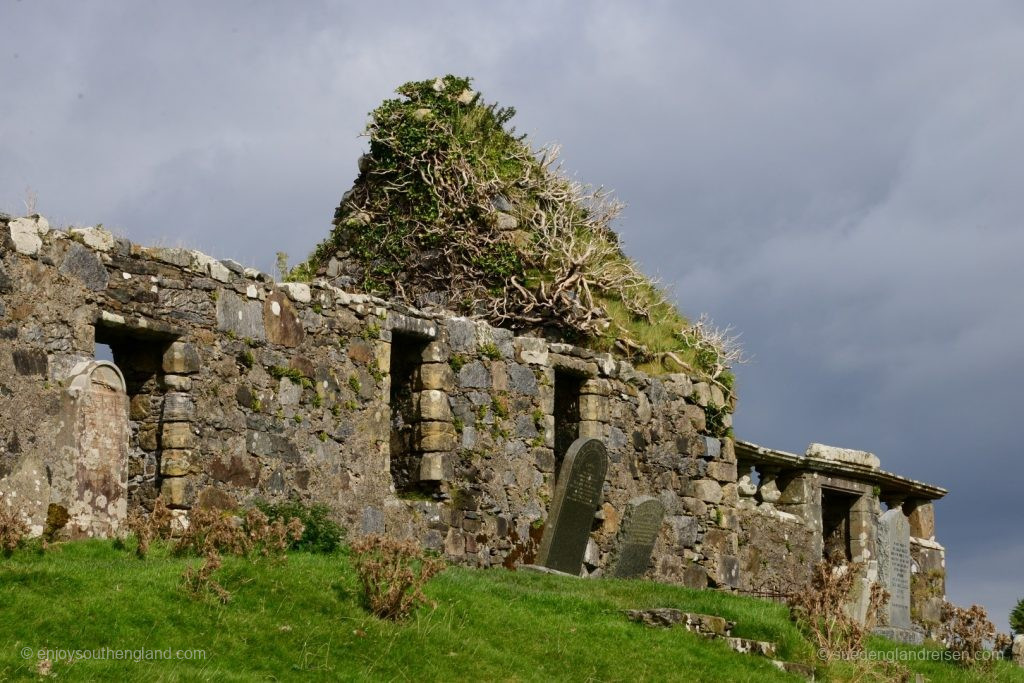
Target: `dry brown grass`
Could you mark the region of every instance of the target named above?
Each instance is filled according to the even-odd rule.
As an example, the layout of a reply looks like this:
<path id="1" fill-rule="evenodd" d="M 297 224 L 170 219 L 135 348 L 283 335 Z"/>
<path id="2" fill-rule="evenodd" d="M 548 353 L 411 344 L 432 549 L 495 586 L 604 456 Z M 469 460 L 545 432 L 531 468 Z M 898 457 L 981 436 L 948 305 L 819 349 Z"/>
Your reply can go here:
<path id="1" fill-rule="evenodd" d="M 428 556 L 414 541 L 400 541 L 381 536 L 371 535 L 361 539 L 352 545 L 355 568 L 364 592 L 367 607 L 378 617 L 391 620 L 398 620 L 407 617 L 418 604 L 432 604 L 421 591 L 427 581 L 446 567 L 442 559 Z"/>

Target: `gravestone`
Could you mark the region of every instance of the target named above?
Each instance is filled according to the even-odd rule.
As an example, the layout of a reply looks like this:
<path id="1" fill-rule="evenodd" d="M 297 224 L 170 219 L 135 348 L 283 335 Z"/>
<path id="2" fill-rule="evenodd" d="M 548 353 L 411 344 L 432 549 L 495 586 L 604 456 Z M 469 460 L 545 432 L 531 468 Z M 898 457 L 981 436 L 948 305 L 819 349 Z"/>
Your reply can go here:
<path id="1" fill-rule="evenodd" d="M 604 482 L 608 464 L 606 448 L 600 440 L 583 438 L 576 440 L 569 448 L 563 462 L 537 557 L 537 564 L 555 570 L 579 576 L 595 513 L 601 502 Z"/>
<path id="2" fill-rule="evenodd" d="M 877 548 L 878 556 L 878 574 L 881 585 L 889 594 L 888 602 L 879 615 L 879 627 L 875 630 L 880 634 L 900 642 L 921 643 L 922 635 L 914 626 L 911 620 L 911 561 L 910 546 L 909 521 L 900 508 L 886 511 L 881 517 L 878 526 Z"/>
<path id="3" fill-rule="evenodd" d="M 651 497 L 641 497 L 632 500 L 627 504 L 619 534 L 617 554 L 611 576 L 619 578 L 639 578 L 645 574 L 649 565 L 652 551 L 663 522 L 665 510 L 664 505 L 659 499 Z"/>
<path id="4" fill-rule="evenodd" d="M 73 538 L 88 537 L 104 537 L 116 535 L 125 520 L 127 512 L 127 473 L 128 445 L 130 433 L 128 401 L 123 377 L 116 366 L 106 361 L 89 361 L 80 363 L 71 370 L 64 393 L 62 409 L 63 426 L 59 439 L 62 456 L 59 466 L 68 473 L 72 488 L 57 496 L 56 504 L 66 507 L 67 518 L 66 533 Z"/>

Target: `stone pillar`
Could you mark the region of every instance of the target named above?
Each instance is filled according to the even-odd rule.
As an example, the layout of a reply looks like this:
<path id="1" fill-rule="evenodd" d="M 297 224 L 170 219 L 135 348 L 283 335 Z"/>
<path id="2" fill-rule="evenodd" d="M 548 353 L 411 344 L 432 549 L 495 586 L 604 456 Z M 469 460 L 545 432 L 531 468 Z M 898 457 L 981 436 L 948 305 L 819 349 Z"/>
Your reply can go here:
<path id="1" fill-rule="evenodd" d="M 851 507 L 849 517 L 849 529 L 850 551 L 852 562 L 866 562 L 876 558 L 876 513 L 873 496 L 868 495 L 861 495 Z"/>
<path id="2" fill-rule="evenodd" d="M 182 381 L 186 375 L 197 372 L 200 367 L 199 353 L 193 344 L 177 341 L 170 345 L 163 356 L 161 369 L 165 376 L 164 385 L 177 387 L 178 391 L 169 391 L 163 396 L 160 414 L 160 428 L 159 455 L 161 484 L 160 491 L 165 504 L 174 508 L 188 508 L 192 506 L 197 495 L 194 475 L 198 472 L 198 442 L 193 425 L 195 418 L 195 402 L 185 389 L 191 387 L 191 382 Z M 172 376 L 176 379 L 168 382 Z"/>
<path id="3" fill-rule="evenodd" d="M 903 503 L 903 509 L 908 518 L 910 526 L 910 535 L 916 538 L 933 541 L 935 540 L 935 524 L 934 507 L 932 501 L 912 499 Z"/>
<path id="4" fill-rule="evenodd" d="M 127 513 L 127 462 L 130 431 L 128 424 L 128 400 L 123 376 L 116 366 L 106 361 L 83 361 L 73 367 L 65 384 L 62 403 L 62 427 L 58 440 L 61 451 L 60 468 L 64 470 L 62 479 L 72 485 L 70 490 L 56 491 L 51 506 L 65 507 L 67 521 L 64 534 L 73 538 L 114 536 L 122 529 Z"/>
<path id="5" fill-rule="evenodd" d="M 782 480 L 781 494 L 777 503 L 780 510 L 800 517 L 809 528 L 813 529 L 813 547 L 809 549 L 809 554 L 815 563 L 823 556 L 821 491 L 812 473 L 808 472 L 787 473 Z"/>

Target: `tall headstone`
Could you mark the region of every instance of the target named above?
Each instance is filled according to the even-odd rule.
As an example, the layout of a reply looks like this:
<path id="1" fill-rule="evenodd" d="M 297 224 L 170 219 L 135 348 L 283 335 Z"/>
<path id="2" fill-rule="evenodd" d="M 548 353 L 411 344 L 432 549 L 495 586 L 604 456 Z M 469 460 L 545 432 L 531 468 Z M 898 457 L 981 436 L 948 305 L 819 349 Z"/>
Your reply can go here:
<path id="1" fill-rule="evenodd" d="M 59 493 L 53 502 L 66 508 L 67 521 L 66 533 L 72 537 L 104 537 L 117 534 L 127 515 L 127 468 L 129 429 L 128 401 L 123 376 L 114 364 L 104 361 L 81 362 L 73 368 L 67 381 L 62 408 L 63 425 L 60 440 L 62 456 L 59 466 L 65 469 L 72 489 Z"/>
<path id="2" fill-rule="evenodd" d="M 600 506 L 608 463 L 606 448 L 600 440 L 582 438 L 577 440 L 570 446 L 564 459 L 537 556 L 537 564 L 551 569 L 579 576 L 596 509 Z"/>
<path id="3" fill-rule="evenodd" d="M 875 630 L 880 634 L 900 642 L 919 643 L 922 639 L 922 635 L 914 626 L 911 620 L 910 606 L 911 602 L 911 565 L 909 522 L 900 508 L 887 510 L 881 517 L 878 526 L 877 548 L 878 556 L 878 574 L 881 584 L 889 594 L 889 600 L 879 616 L 879 627 Z"/>
<path id="4" fill-rule="evenodd" d="M 638 578 L 645 574 L 649 566 L 652 552 L 663 522 L 665 510 L 664 505 L 659 499 L 651 497 L 640 497 L 632 500 L 627 504 L 620 529 L 617 553 L 611 575 L 618 578 Z"/>

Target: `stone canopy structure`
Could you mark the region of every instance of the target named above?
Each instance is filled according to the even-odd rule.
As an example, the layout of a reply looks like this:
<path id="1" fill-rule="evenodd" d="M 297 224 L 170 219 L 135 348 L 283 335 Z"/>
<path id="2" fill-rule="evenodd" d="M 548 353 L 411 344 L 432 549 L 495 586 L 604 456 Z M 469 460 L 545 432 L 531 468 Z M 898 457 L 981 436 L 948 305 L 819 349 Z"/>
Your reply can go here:
<path id="1" fill-rule="evenodd" d="M 19 511 L 35 533 L 63 539 L 120 534 L 128 510 L 146 511 L 160 495 L 183 522 L 193 506 L 236 508 L 259 498 L 324 503 L 353 535 L 379 533 L 414 539 L 460 564 L 513 567 L 536 562 L 571 445 L 579 438 L 600 440 L 607 456 L 583 519 L 579 573 L 636 575 L 693 586 L 751 591 L 786 590 L 807 581 L 813 562 L 827 556 L 860 564 L 865 581 L 883 580 L 899 600 L 885 626 L 915 634 L 936 622 L 944 591 L 944 551 L 935 538 L 933 503 L 945 490 L 882 471 L 873 455 L 814 444 L 803 457 L 733 440 L 729 408 L 719 386 L 683 373 L 653 377 L 610 355 L 499 329 L 474 320 L 344 291 L 322 281 L 283 284 L 256 270 L 190 250 L 138 246 L 98 228 L 55 230 L 41 217 L 0 218 L 0 502 Z M 114 363 L 96 361 L 97 344 L 110 346 Z M 906 521 L 906 535 L 888 532 L 894 514 Z M 563 553 L 569 568 L 576 569 L 575 553 Z"/>

